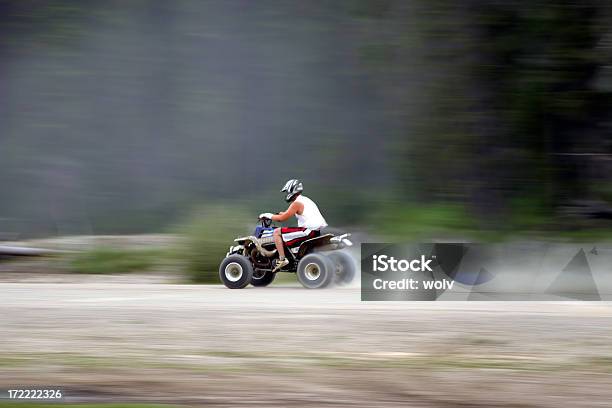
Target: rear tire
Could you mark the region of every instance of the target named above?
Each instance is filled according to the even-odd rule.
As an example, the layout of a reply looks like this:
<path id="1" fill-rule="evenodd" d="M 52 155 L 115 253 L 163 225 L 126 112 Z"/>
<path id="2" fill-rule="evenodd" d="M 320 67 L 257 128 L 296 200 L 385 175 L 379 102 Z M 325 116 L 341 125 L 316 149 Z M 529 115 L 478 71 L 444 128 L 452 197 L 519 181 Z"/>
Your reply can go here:
<path id="1" fill-rule="evenodd" d="M 263 287 L 267 286 L 271 283 L 272 283 L 276 276 L 276 273 L 270 272 L 271 271 L 267 271 L 262 273 L 262 274 L 258 276 L 258 273 L 254 273 L 252 278 L 251 280 L 251 284 L 256 287 Z"/>
<path id="2" fill-rule="evenodd" d="M 312 289 L 319 289 L 328 286 L 333 280 L 335 273 L 335 268 L 333 262 L 326 256 L 320 253 L 311 253 L 300 260 L 297 269 L 297 276 L 299 281 L 305 288 Z"/>
<path id="3" fill-rule="evenodd" d="M 219 275 L 221 280 L 225 286 L 231 289 L 241 289 L 245 287 L 251 282 L 253 275 L 253 268 L 251 262 L 245 257 L 241 255 L 235 254 L 227 257 L 221 263 L 219 270 Z"/>
<path id="4" fill-rule="evenodd" d="M 344 252 L 333 252 L 328 255 L 334 264 L 336 273 L 334 278 L 334 282 L 338 285 L 348 285 L 354 280 L 356 271 L 356 264 L 354 260 L 348 253 Z"/>

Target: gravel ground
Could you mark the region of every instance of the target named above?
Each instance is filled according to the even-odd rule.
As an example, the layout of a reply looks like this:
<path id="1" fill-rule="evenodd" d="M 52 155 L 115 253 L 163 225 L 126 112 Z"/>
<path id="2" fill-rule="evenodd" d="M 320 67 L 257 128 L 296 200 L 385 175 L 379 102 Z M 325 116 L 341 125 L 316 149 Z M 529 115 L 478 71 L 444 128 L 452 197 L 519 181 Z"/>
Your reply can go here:
<path id="1" fill-rule="evenodd" d="M 206 406 L 254 406 L 449 407 L 612 407 L 612 303 L 442 302 L 360 302 L 357 289 L 310 291 L 287 285 L 231 291 L 222 287 L 92 281 L 76 283 L 0 283 L 0 387 L 51 385 L 64 387 L 68 401 L 141 401 Z"/>

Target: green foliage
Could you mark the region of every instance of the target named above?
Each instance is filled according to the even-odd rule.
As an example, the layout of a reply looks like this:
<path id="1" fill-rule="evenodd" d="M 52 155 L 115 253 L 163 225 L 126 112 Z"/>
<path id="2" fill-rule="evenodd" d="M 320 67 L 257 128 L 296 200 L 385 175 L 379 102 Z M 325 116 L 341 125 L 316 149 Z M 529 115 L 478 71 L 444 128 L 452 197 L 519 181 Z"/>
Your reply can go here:
<path id="1" fill-rule="evenodd" d="M 239 207 L 215 205 L 198 210 L 185 221 L 179 229 L 179 233 L 185 237 L 178 255 L 182 261 L 189 278 L 194 282 L 201 283 L 219 283 L 218 268 L 230 245 L 234 245 L 233 240 L 237 237 L 251 234 L 256 222 L 256 214 L 251 215 L 245 210 Z"/>
<path id="2" fill-rule="evenodd" d="M 547 227 L 551 220 L 550 208 L 546 204 L 545 197 L 541 194 L 533 192 L 522 197 L 514 199 L 512 203 L 512 210 L 511 215 L 508 220 L 505 220 L 509 229 L 519 231 L 528 231 L 541 230 Z"/>
<path id="3" fill-rule="evenodd" d="M 463 3 L 435 0 L 420 3 L 432 18 L 421 18 L 420 30 L 428 46 L 426 57 L 431 63 L 445 60 L 446 64 L 430 64 L 438 79 L 427 84 L 424 94 L 424 108 L 434 120 L 416 121 L 417 130 L 406 138 L 405 156 L 412 165 L 398 166 L 398 173 L 403 173 L 418 197 L 430 201 L 452 198 L 466 204 L 478 217 L 489 220 L 489 225 L 506 227 L 507 220 L 497 224 L 498 215 L 511 212 L 517 227 L 524 228 L 540 224 L 545 216 L 554 224 L 554 209 L 570 200 L 598 197 L 598 192 L 585 186 L 595 171 L 605 172 L 606 168 L 593 157 L 561 156 L 557 153 L 591 152 L 607 153 L 609 126 L 602 118 L 611 94 L 596 86 L 599 70 L 610 54 L 597 46 L 607 34 L 609 24 L 604 24 L 602 2 L 513 2 L 479 1 L 471 8 Z M 516 198 L 544 202 L 549 211 L 541 211 L 541 206 L 516 204 Z"/>
<path id="4" fill-rule="evenodd" d="M 378 211 L 370 223 L 377 226 L 374 232 L 390 239 L 407 240 L 416 240 L 429 238 L 435 236 L 454 234 L 464 234 L 474 229 L 464 208 L 460 205 L 444 203 L 427 206 L 397 205 L 386 207 Z"/>
<path id="5" fill-rule="evenodd" d="M 77 254 L 69 263 L 69 268 L 72 272 L 88 274 L 111 274 L 144 271 L 150 270 L 163 255 L 158 250 L 132 250 L 101 247 Z"/>
<path id="6" fill-rule="evenodd" d="M 457 229 L 457 224 L 465 223 L 464 208 L 490 232 L 558 230 L 566 229 L 554 210 L 580 198 L 612 201 L 608 162 L 600 154 L 610 154 L 610 13 L 605 1 L 541 1 L 359 0 L 328 2 L 282 2 L 255 7 L 230 19 L 231 10 L 204 2 L 113 2 L 20 0 L 1 2 L 3 60 L 11 68 L 0 78 L 10 120 L 1 120 L 0 176 L 5 194 L 0 202 L 0 231 L 6 232 L 6 223 L 26 234 L 121 234 L 156 231 L 172 222 L 181 211 L 210 197 L 234 200 L 252 196 L 258 211 L 285 209 L 278 188 L 287 177 L 300 177 L 332 226 L 363 223 L 380 206 L 386 229 L 412 235 Z M 213 233 L 205 233 L 214 222 L 205 215 L 190 228 L 189 241 L 198 251 L 186 251 L 187 266 L 196 280 L 213 281 L 217 262 L 233 238 L 231 216 Z M 390 206 L 386 196 L 399 188 L 410 207 Z M 227 46 L 254 50 L 240 53 L 240 65 L 225 59 Z M 266 78 L 265 86 L 239 86 L 246 73 L 249 78 Z M 232 69 L 220 70 L 208 61 L 217 59 Z M 252 31 L 267 40 L 250 44 Z M 292 174 L 270 174 L 272 166 Z M 251 222 L 244 222 L 239 231 L 249 231 Z M 351 28 L 336 36 L 338 25 Z"/>

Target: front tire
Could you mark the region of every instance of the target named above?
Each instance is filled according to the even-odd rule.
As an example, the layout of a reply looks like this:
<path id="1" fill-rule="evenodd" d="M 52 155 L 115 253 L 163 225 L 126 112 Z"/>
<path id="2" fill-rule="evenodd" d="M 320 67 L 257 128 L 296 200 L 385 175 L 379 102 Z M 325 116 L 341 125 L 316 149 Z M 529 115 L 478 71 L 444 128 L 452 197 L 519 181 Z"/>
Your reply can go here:
<path id="1" fill-rule="evenodd" d="M 253 275 L 253 268 L 251 262 L 245 257 L 241 255 L 235 254 L 227 257 L 221 263 L 219 270 L 219 275 L 221 280 L 226 287 L 232 289 L 241 289 L 245 287 L 251 282 Z"/>
<path id="2" fill-rule="evenodd" d="M 297 269 L 297 276 L 299 281 L 305 288 L 312 289 L 317 289 L 326 287 L 332 282 L 335 274 L 335 268 L 333 262 L 326 256 L 320 253 L 311 253 L 300 260 Z"/>
<path id="3" fill-rule="evenodd" d="M 256 287 L 264 287 L 269 285 L 275 278 L 277 273 L 273 273 L 269 271 L 265 271 L 267 272 L 258 273 L 254 273 L 252 278 L 251 280 L 251 284 Z"/>

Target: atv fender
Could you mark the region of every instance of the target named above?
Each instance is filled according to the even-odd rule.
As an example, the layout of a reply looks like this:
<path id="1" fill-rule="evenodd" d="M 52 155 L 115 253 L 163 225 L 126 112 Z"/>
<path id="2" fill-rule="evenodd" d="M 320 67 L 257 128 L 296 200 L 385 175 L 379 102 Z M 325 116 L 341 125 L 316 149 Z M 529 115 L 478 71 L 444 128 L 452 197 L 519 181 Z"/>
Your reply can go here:
<path id="1" fill-rule="evenodd" d="M 297 254 L 297 258 L 301 258 L 308 252 L 312 249 L 316 247 L 320 247 L 330 245 L 330 239 L 335 235 L 331 234 L 326 234 L 313 238 L 309 239 L 303 242 L 298 248 Z"/>

